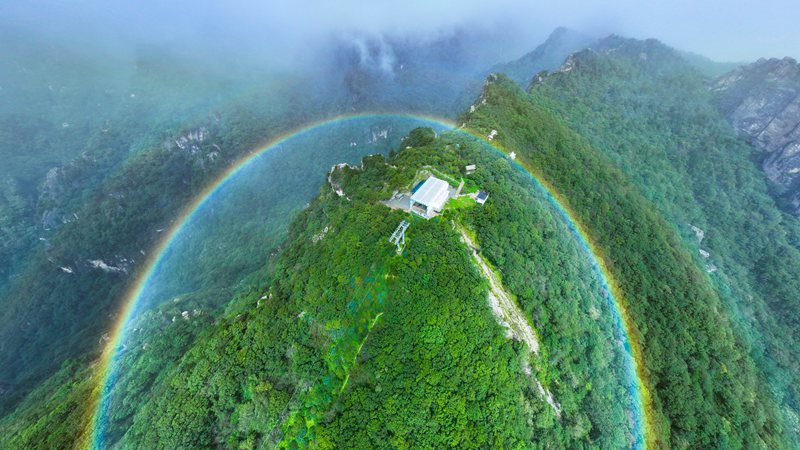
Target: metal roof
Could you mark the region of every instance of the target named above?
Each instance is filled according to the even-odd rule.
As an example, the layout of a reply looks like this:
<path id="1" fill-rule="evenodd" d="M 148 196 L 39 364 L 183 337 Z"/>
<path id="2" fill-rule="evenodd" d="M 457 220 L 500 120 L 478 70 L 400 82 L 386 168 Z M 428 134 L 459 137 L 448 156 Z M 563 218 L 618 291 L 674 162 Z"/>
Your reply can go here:
<path id="1" fill-rule="evenodd" d="M 441 210 L 449 197 L 449 184 L 441 179 L 431 176 L 417 190 L 411 197 L 411 201 L 422 204 L 426 206 L 431 207 L 436 210 Z"/>

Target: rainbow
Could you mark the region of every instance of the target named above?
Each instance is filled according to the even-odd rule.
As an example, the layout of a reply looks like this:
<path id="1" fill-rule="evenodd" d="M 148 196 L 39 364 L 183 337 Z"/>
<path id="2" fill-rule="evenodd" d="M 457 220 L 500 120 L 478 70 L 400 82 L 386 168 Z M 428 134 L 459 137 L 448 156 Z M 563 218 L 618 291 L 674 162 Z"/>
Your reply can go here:
<path id="1" fill-rule="evenodd" d="M 171 245 L 199 210 L 232 179 L 259 156 L 293 139 L 329 126 L 366 119 L 398 119 L 419 121 L 420 125 L 427 125 L 468 135 L 478 140 L 494 151 L 504 155 L 510 154 L 497 139 L 493 140 L 475 131 L 463 128 L 446 119 L 414 114 L 355 114 L 328 118 L 288 132 L 272 139 L 241 157 L 204 188 L 182 211 L 171 227 L 165 231 L 152 249 L 140 272 L 124 296 L 121 308 L 98 363 L 97 382 L 91 401 L 91 415 L 83 441 L 83 448 L 99 449 L 104 447 L 104 432 L 108 419 L 109 400 L 116 376 L 117 364 L 127 336 L 128 324 L 136 314 L 138 305 L 153 276 L 157 273 Z M 528 175 L 532 182 L 559 214 L 587 256 L 600 281 L 615 314 L 615 325 L 629 355 L 626 370 L 629 375 L 629 392 L 633 398 L 634 444 L 636 448 L 651 447 L 646 430 L 650 429 L 652 416 L 651 404 L 643 368 L 642 353 L 638 339 L 632 339 L 630 331 L 635 329 L 632 321 L 626 311 L 623 294 L 609 270 L 601 253 L 571 209 L 567 200 L 561 197 L 551 185 L 532 168 L 520 161 L 510 160 L 515 167 Z"/>

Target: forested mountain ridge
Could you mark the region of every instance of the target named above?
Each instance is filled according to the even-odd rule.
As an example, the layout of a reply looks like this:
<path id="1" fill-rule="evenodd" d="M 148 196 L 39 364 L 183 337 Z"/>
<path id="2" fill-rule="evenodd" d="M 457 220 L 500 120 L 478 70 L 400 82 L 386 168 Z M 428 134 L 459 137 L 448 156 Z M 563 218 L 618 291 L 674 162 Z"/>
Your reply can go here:
<path id="1" fill-rule="evenodd" d="M 437 347 L 464 332 L 474 332 L 492 323 L 483 294 L 463 292 L 436 307 L 428 302 L 436 297 L 408 287 L 444 283 L 456 273 L 470 273 L 455 232 L 445 218 L 412 223 L 405 255 L 396 260 L 386 239 L 400 216 L 373 202 L 391 196 L 394 188 L 413 185 L 415 168 L 426 163 L 457 177 L 467 160 L 481 167 L 470 180 L 493 193 L 485 207 L 455 211 L 455 217 L 474 230 L 485 257 L 496 266 L 541 334 L 545 355 L 534 365 L 563 408 L 562 420 L 555 420 L 537 393 L 525 394 L 528 425 L 499 421 L 471 436 L 475 445 L 503 442 L 531 446 L 542 443 L 630 446 L 630 435 L 618 427 L 626 414 L 618 387 L 603 385 L 615 363 L 613 340 L 598 338 L 607 335 L 592 310 L 602 306 L 578 254 L 540 201 L 529 194 L 505 161 L 458 140 L 432 140 L 423 136 L 404 142 L 405 148 L 385 161 L 380 156 L 368 157 L 360 167 L 343 169 L 334 179 L 346 195 L 339 197 L 329 187 L 294 223 L 286 249 L 266 284 L 231 302 L 227 313 L 201 333 L 179 360 L 142 391 L 139 382 L 122 383 L 110 411 L 120 420 L 108 436 L 127 445 L 205 446 L 217 442 L 248 448 L 266 444 L 344 445 L 344 435 L 370 447 L 387 441 L 397 446 L 441 442 L 429 426 L 449 417 L 461 423 L 459 408 L 442 411 L 422 398 L 441 394 L 405 397 L 409 410 L 382 399 L 394 383 L 406 378 L 405 370 L 392 361 L 399 355 L 437 359 Z M 595 147 L 554 114 L 557 99 L 522 92 L 511 80 L 493 76 L 464 122 L 514 150 L 521 161 L 558 190 L 589 231 L 618 282 L 633 322 L 630 336 L 643 348 L 643 382 L 649 390 L 647 444 L 668 447 L 712 446 L 790 448 L 793 441 L 779 403 L 764 382 L 762 360 L 747 348 L 752 337 L 735 316 L 731 290 L 746 288 L 707 276 L 707 262 L 691 254 L 698 248 L 667 220 L 672 205 L 658 196 L 659 185 L 642 193 L 634 161 L 618 169 L 607 147 Z M 446 323 L 463 314 L 449 310 L 457 303 L 474 319 L 441 335 L 431 332 L 445 325 L 430 328 L 404 321 L 427 316 L 410 312 L 425 305 L 448 313 Z M 33 443 L 51 420 L 81 426 L 79 411 L 78 418 L 51 413 L 41 416 L 35 428 L 28 428 L 24 418 L 9 427 L 9 443 Z M 523 354 L 507 353 L 501 339 L 493 348 L 510 358 L 494 376 L 504 378 L 506 388 L 494 400 L 510 399 L 522 380 L 512 369 Z M 722 272 L 744 270 L 731 265 L 715 242 L 721 225 L 702 223 Z M 147 351 L 126 361 L 125 372 L 141 373 L 140 366 L 153 366 Z M 428 410 L 433 422 L 410 421 L 404 427 L 390 418 Z M 358 410 L 380 410 L 380 420 L 359 420 Z M 577 54 L 568 73 L 581 74 L 585 57 Z M 132 398 L 147 398 L 140 410 L 130 409 Z M 357 358 L 330 356 L 358 349 Z M 379 366 L 388 371 L 379 379 L 372 371 Z M 446 390 L 457 397 L 466 385 Z M 421 387 L 402 389 L 407 396 Z M 678 68 L 656 71 L 674 75 Z M 448 266 L 446 276 L 434 267 Z M 80 404 L 79 389 L 71 401 Z M 364 429 L 366 423 L 387 425 Z M 504 408 L 518 408 L 512 400 Z"/>
<path id="2" fill-rule="evenodd" d="M 9 164 L 0 181 L 0 292 L 3 306 L 0 316 L 0 411 L 15 403 L 41 379 L 51 374 L 64 359 L 97 350 L 115 315 L 123 290 L 133 279 L 152 246 L 170 226 L 183 206 L 229 165 L 267 139 L 310 122 L 347 112 L 420 111 L 455 117 L 459 94 L 490 64 L 480 35 L 466 33 L 425 43 L 367 38 L 333 42 L 318 60 L 317 72 L 296 75 L 242 72 L 243 67 L 233 66 L 224 71 L 197 72 L 193 57 L 146 45 L 136 49 L 131 57 L 117 56 L 104 64 L 80 66 L 86 54 L 73 55 L 57 45 L 40 54 L 33 50 L 46 44 L 9 33 L 3 43 L 11 70 L 0 75 L 4 88 L 0 92 L 0 157 Z M 384 138 L 393 142 L 403 136 L 402 128 L 384 120 L 379 130 L 349 130 L 354 153 L 376 151 Z M 279 207 L 286 210 L 281 228 L 271 235 L 282 236 L 290 219 L 314 193 L 315 187 L 300 193 L 292 192 Z M 226 274 L 229 287 L 237 284 L 243 264 L 231 263 L 210 269 L 210 258 L 205 266 L 220 282 Z M 373 131 L 379 136 L 366 143 L 362 136 Z M 228 299 L 233 291 L 219 292 L 217 298 Z M 302 170 L 288 157 L 283 164 Z M 80 114 L 88 108 L 94 112 L 87 118 Z M 56 74 L 49 72 L 54 66 L 64 69 Z M 320 167 L 304 169 L 315 173 Z"/>
<path id="3" fill-rule="evenodd" d="M 114 396 L 108 399 L 112 420 L 104 431 L 109 443 L 135 447 L 203 447 L 222 442 L 229 447 L 292 446 L 419 446 L 438 445 L 528 447 L 547 441 L 564 445 L 632 446 L 636 435 L 624 371 L 623 346 L 615 337 L 613 314 L 589 262 L 565 225 L 525 174 L 472 138 L 456 133 L 435 138 L 431 130 L 419 129 L 387 160 L 378 154 L 364 159 L 361 166 L 337 168 L 331 178 L 343 195 L 339 195 L 328 185 L 292 225 L 290 236 L 272 268 L 261 274 L 260 284 L 232 301 L 212 324 L 204 314 L 163 322 L 163 330 L 131 336 Z M 21 412 L 0 422 L 8 437 L 1 445 L 40 448 L 85 434 L 86 406 L 69 409 L 66 405 L 86 405 L 86 377 L 82 374 L 69 390 L 59 390 L 49 406 L 29 402 Z M 467 191 L 480 187 L 492 191 L 491 200 L 481 207 L 466 197 L 447 208 L 442 216 L 427 222 L 377 203 L 413 186 L 428 166 L 449 177 L 460 177 L 467 161 L 480 168 L 465 178 Z M 483 255 L 492 263 L 537 331 L 542 346 L 538 356 L 519 342 L 511 341 L 496 321 L 487 298 L 487 289 L 453 225 L 453 220 L 472 231 Z M 398 256 L 387 238 L 402 217 L 411 221 L 403 254 Z M 550 390 L 560 406 L 558 417 L 529 377 L 535 377 Z M 158 320 L 158 314 L 145 316 L 135 326 Z M 157 360 L 178 353 L 177 362 Z M 372 411 L 367 421 L 362 411 Z"/>
<path id="4" fill-rule="evenodd" d="M 236 158 L 235 149 L 256 145 L 255 140 L 240 147 L 227 143 L 212 120 L 203 133 L 190 129 L 180 133 L 158 133 L 154 136 L 130 136 L 121 128 L 98 134 L 82 157 L 51 172 L 35 205 L 40 214 L 27 231 L 34 238 L 32 247 L 5 289 L 2 316 L 2 380 L 15 388 L 3 395 L 1 404 L 5 406 L 15 401 L 30 385 L 32 374 L 44 375 L 61 360 L 43 355 L 77 356 L 94 348 L 114 314 L 123 289 L 146 256 L 147 250 L 169 224 L 171 218 L 163 215 L 165 211 L 177 211 L 196 192 Z M 184 134 L 200 137 L 182 149 L 173 143 Z M 131 147 L 139 151 L 131 158 L 126 157 Z"/>
<path id="5" fill-rule="evenodd" d="M 728 286 L 731 280 L 708 278 L 709 263 L 691 254 L 698 248 L 684 234 L 694 239 L 689 228 L 676 230 L 658 211 L 671 218 L 677 208 L 698 209 L 696 203 L 679 203 L 683 196 L 697 203 L 692 192 L 676 192 L 679 200 L 665 201 L 659 183 L 644 192 L 650 201 L 641 196 L 637 160 L 627 160 L 620 171 L 611 162 L 619 156 L 609 153 L 606 130 L 598 127 L 597 140 L 603 147 L 594 147 L 552 114 L 558 98 L 545 98 L 547 78 L 531 87 L 534 94 L 526 95 L 505 78 L 491 77 L 474 110 L 463 117 L 466 124 L 496 138 L 562 193 L 583 222 L 591 223 L 590 233 L 602 250 L 625 295 L 634 326 L 631 336 L 643 346 L 644 381 L 650 392 L 648 407 L 650 433 L 647 443 L 664 446 L 791 447 L 791 415 L 762 381 L 771 362 L 750 349 L 752 335 L 780 324 L 758 322 L 742 324 L 738 319 L 733 289 L 745 290 L 747 284 Z M 654 82 L 653 89 L 665 80 L 697 76 L 692 88 L 704 92 L 704 79 L 658 42 L 630 42 L 614 38 L 614 45 L 626 46 L 608 60 L 594 51 L 576 54 L 550 82 L 580 82 L 581 75 L 593 79 L 610 66 L 623 78 L 639 73 L 637 80 Z M 392 188 L 380 182 L 380 162 L 369 160 L 364 165 L 370 188 L 362 192 L 346 178 L 340 184 L 347 193 L 348 187 L 374 201 L 378 192 Z M 165 396 L 143 418 L 134 418 L 132 430 L 139 430 L 136 423 L 150 424 L 172 408 L 174 399 L 193 399 L 195 395 L 180 388 Z M 509 258 L 502 245 L 486 251 L 488 258 L 509 276 L 524 259 Z M 181 440 L 206 434 L 159 435 L 157 431 L 143 428 L 124 439 L 174 439 Z M 628 112 L 655 114 L 652 120 L 676 120 L 644 102 Z M 750 198 L 767 211 L 771 207 L 763 189 L 728 201 L 741 201 Z M 724 270 L 748 270 L 731 266 L 724 253 L 710 242 Z M 715 241 L 723 227 L 709 218 L 710 223 L 700 222 Z M 780 386 L 785 367 L 768 375 L 771 386 Z M 222 412 L 231 406 L 209 406 L 226 422 L 237 416 Z M 743 159 L 739 171 L 750 176 L 758 172 Z M 500 229 L 514 228 L 492 226 L 484 229 L 489 240 Z M 655 166 L 664 170 L 675 161 L 667 157 Z M 180 370 L 171 376 L 207 377 L 204 371 L 182 376 Z M 195 421 L 188 429 L 208 430 L 207 426 Z M 708 101 L 700 113 L 711 114 L 715 109 Z M 718 142 L 736 146 L 734 135 Z M 738 143 L 737 155 L 746 154 L 747 147 Z M 711 184 L 725 183 L 726 178 L 711 177 Z M 321 436 L 328 424 L 308 436 Z M 595 83 L 587 86 L 605 90 L 605 86 Z M 562 325 L 552 329 L 559 334 L 566 328 Z M 678 175 L 681 166 L 672 166 L 671 171 Z M 318 233 L 321 223 L 306 233 Z M 213 341 L 198 341 L 200 349 Z M 564 95 L 574 95 L 575 90 L 563 90 Z M 589 426 L 589 437 L 598 429 Z M 171 382 L 172 386 L 184 386 L 183 382 Z M 597 120 L 609 117 L 596 113 Z M 588 96 L 587 102 L 602 97 Z M 613 85 L 614 77 L 605 78 Z"/>
<path id="6" fill-rule="evenodd" d="M 763 59 L 741 67 L 715 80 L 710 88 L 715 95 L 717 104 L 736 130 L 748 137 L 754 146 L 760 150 L 763 170 L 774 185 L 776 196 L 784 202 L 787 209 L 800 217 L 800 65 L 794 59 L 787 57 L 782 59 Z"/>
<path id="7" fill-rule="evenodd" d="M 710 79 L 699 72 L 671 49 L 654 40 L 642 41 L 614 37 L 600 44 L 597 49 L 578 52 L 558 71 L 538 79 L 530 88 L 530 95 L 537 103 L 559 115 L 569 126 L 602 151 L 635 181 L 639 188 L 678 229 L 685 243 L 695 254 L 699 265 L 707 271 L 737 325 L 736 333 L 745 337 L 749 350 L 782 406 L 784 417 L 783 427 L 796 441 L 799 430 L 797 379 L 800 357 L 796 343 L 800 305 L 796 295 L 800 273 L 800 227 L 796 219 L 783 213 L 770 195 L 770 188 L 753 157 L 757 151 L 740 139 L 717 108 L 714 95 L 708 90 Z"/>
<path id="8" fill-rule="evenodd" d="M 633 322 L 633 340 L 639 340 L 643 353 L 643 378 L 650 390 L 650 445 L 668 447 L 713 446 L 791 448 L 776 400 L 767 387 L 762 384 L 760 371 L 748 354 L 749 344 L 740 337 L 736 325 L 725 316 L 722 296 L 714 290 L 701 265 L 692 257 L 671 226 L 639 194 L 639 188 L 625 181 L 627 176 L 605 161 L 607 157 L 581 137 L 568 130 L 550 111 L 551 106 L 538 95 L 527 95 L 507 79 L 498 76 L 488 83 L 479 105 L 467 118 L 467 123 L 482 130 L 497 130 L 496 137 L 520 159 L 555 187 L 570 203 L 582 222 L 591 224 L 588 232 L 600 247 L 626 298 L 626 306 Z M 572 73 L 579 73 L 584 61 L 580 54 L 574 57 L 571 70 L 556 73 L 562 80 Z M 674 69 L 663 70 L 650 68 L 662 73 L 672 73 Z M 638 48 L 631 52 L 640 61 Z"/>
<path id="9" fill-rule="evenodd" d="M 529 85 L 533 76 L 543 70 L 552 71 L 561 66 L 569 54 L 594 45 L 598 40 L 579 32 L 563 27 L 559 27 L 550 34 L 546 41 L 528 53 L 516 60 L 494 66 L 491 72 L 503 73 L 525 88 Z"/>

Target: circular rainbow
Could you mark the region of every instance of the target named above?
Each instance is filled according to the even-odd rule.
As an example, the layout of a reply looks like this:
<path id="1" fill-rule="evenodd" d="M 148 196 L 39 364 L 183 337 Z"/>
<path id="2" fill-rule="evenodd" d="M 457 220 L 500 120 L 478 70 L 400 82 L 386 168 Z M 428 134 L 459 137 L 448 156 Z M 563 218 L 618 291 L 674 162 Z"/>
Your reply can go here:
<path id="1" fill-rule="evenodd" d="M 321 120 L 278 136 L 241 157 L 204 188 L 182 211 L 171 227 L 165 232 L 152 249 L 140 272 L 124 296 L 120 312 L 98 363 L 98 383 L 92 394 L 91 416 L 82 447 L 93 449 L 104 448 L 104 431 L 107 420 L 108 401 L 114 384 L 117 360 L 127 335 L 128 324 L 135 315 L 137 306 L 153 276 L 158 270 L 172 243 L 199 210 L 230 180 L 261 155 L 294 138 L 311 133 L 325 127 L 347 122 L 374 118 L 415 120 L 426 124 L 472 136 L 496 152 L 506 155 L 510 153 L 495 139 L 489 139 L 475 131 L 459 127 L 454 123 L 446 119 L 414 114 L 356 114 L 339 116 Z M 647 430 L 651 425 L 651 404 L 643 368 L 641 344 L 630 336 L 633 323 L 626 310 L 623 294 L 599 251 L 570 207 L 568 202 L 533 168 L 521 161 L 509 160 L 516 168 L 527 173 L 535 187 L 541 192 L 562 218 L 588 258 L 606 292 L 615 316 L 616 328 L 621 332 L 628 357 L 626 371 L 629 375 L 630 394 L 634 400 L 634 448 L 649 447 Z"/>

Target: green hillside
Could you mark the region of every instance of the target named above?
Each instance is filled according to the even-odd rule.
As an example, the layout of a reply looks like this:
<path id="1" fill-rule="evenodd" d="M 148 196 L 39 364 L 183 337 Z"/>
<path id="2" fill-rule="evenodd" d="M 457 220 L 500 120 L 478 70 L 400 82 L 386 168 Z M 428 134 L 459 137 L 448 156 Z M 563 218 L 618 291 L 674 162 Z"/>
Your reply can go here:
<path id="1" fill-rule="evenodd" d="M 559 442 L 563 445 L 631 446 L 635 431 L 628 419 L 632 400 L 627 389 L 622 350 L 616 342 L 611 310 L 589 261 L 557 214 L 525 174 L 472 139 L 458 134 L 433 139 L 420 130 L 404 143 L 415 145 L 385 160 L 379 156 L 367 158 L 360 169 L 345 169 L 337 179 L 350 199 L 336 196 L 327 185 L 317 200 L 293 224 L 288 244 L 264 278 L 264 286 L 234 300 L 215 325 L 205 326 L 202 314 L 129 342 L 131 348 L 154 347 L 125 360 L 121 373 L 135 374 L 119 385 L 110 406 L 111 425 L 106 438 L 131 447 L 202 447 L 218 445 L 250 447 L 295 443 L 302 445 L 414 446 L 527 447 Z M 423 165 L 457 178 L 468 161 L 480 168 L 466 180 L 493 193 L 487 205 L 446 210 L 442 216 L 426 222 L 375 202 L 390 197 L 395 188 L 408 188 Z M 482 253 L 496 268 L 540 338 L 541 352 L 536 356 L 523 344 L 507 339 L 487 301 L 487 284 L 470 259 L 467 248 L 453 228 L 454 221 L 473 231 Z M 58 436 L 41 440 L 50 420 L 82 427 L 87 412 L 79 409 L 65 415 L 43 414 L 32 401 L 15 422 L 4 421 L 11 445 L 58 441 Z M 403 216 L 412 220 L 402 257 L 386 239 Z M 178 364 L 160 370 L 154 361 L 166 359 L 195 335 L 189 324 L 200 324 L 200 334 Z M 551 392 L 561 416 L 545 401 L 528 372 Z M 87 399 L 74 387 L 60 404 L 80 404 Z M 58 430 L 63 439 L 73 439 L 79 432 L 67 433 L 63 425 Z M 49 412 L 57 402 L 37 406 Z M 24 425 L 42 415 L 38 425 Z"/>
<path id="2" fill-rule="evenodd" d="M 800 438 L 800 301 L 800 224 L 777 207 L 746 143 L 740 140 L 715 108 L 706 77 L 682 55 L 656 41 L 634 41 L 613 36 L 569 57 L 560 71 L 538 75 L 527 91 L 504 75 L 490 75 L 474 105 L 458 122 L 470 132 L 416 128 L 391 152 L 364 157 L 359 165 L 339 165 L 326 175 L 329 160 L 318 156 L 313 134 L 297 144 L 307 150 L 277 157 L 266 171 L 255 171 L 238 189 L 251 193 L 243 204 L 229 192 L 210 205 L 217 215 L 207 228 L 189 226 L 184 250 L 193 263 L 167 262 L 152 300 L 170 298 L 134 318 L 124 344 L 112 394 L 101 402 L 107 413 L 100 442 L 112 448 L 632 448 L 793 448 Z M 144 137 L 135 158 L 100 161 L 113 174 L 68 203 L 89 220 L 63 223 L 20 272 L 14 293 L 4 315 L 27 311 L 26 296 L 45 299 L 27 314 L 56 323 L 72 323 L 71 342 L 56 340 L 44 331 L 28 335 L 0 329 L 5 346 L 43 346 L 66 360 L 62 365 L 31 352 L 5 356 L 29 370 L 45 368 L 55 371 L 22 400 L 0 422 L 0 448 L 72 448 L 90 437 L 100 370 L 91 353 L 67 352 L 98 333 L 114 303 L 94 304 L 86 289 L 115 299 L 134 272 L 98 278 L 89 271 L 33 284 L 30 280 L 59 262 L 104 249 L 132 255 L 155 238 L 150 230 L 167 223 L 162 211 L 176 211 L 261 135 L 274 135 L 290 124 L 270 126 L 243 111 L 210 128 L 211 139 L 197 144 L 198 155 L 158 145 L 167 134 Z M 433 174 L 455 186 L 463 178 L 466 193 L 490 192 L 485 206 L 465 196 L 450 201 L 440 215 L 429 220 L 383 204 Z M 617 289 L 618 300 L 626 313 L 629 336 L 622 335 L 606 284 L 560 208 L 564 207 L 587 235 Z M 411 222 L 400 254 L 388 238 L 403 219 Z M 507 295 L 523 324 L 503 325 L 511 312 L 495 301 L 499 290 Z M 95 167 L 87 159 L 65 177 L 78 180 Z M 205 158 L 217 141 L 230 151 L 217 160 Z M 530 174 L 555 190 L 561 205 L 532 181 Z M 639 358 L 639 373 L 627 373 L 631 347 Z M 269 195 L 259 191 L 259 180 L 268 178 L 277 188 Z M 529 327 L 537 348 L 520 337 L 518 326 Z M 279 116 L 283 104 L 260 111 L 261 117 Z M 227 230 L 223 215 L 239 219 L 235 230 Z M 644 393 L 643 416 L 637 409 L 637 387 Z M 301 183 L 312 170 L 316 177 L 297 190 L 289 182 Z M 84 299 L 82 306 L 62 302 L 60 296 Z M 264 234 L 259 242 L 244 239 L 255 231 Z M 5 205 L 12 209 L 16 196 L 8 194 Z M 348 145 L 350 128 L 339 132 Z"/>
<path id="3" fill-rule="evenodd" d="M 728 318 L 735 313 L 728 290 L 705 273 L 706 266 L 693 254 L 697 247 L 678 235 L 689 236 L 688 223 L 677 230 L 669 213 L 682 207 L 687 211 L 691 203 L 667 202 L 665 196 L 692 198 L 685 188 L 657 190 L 659 179 L 679 185 L 681 173 L 674 169 L 663 169 L 660 154 L 670 147 L 653 145 L 671 137 L 667 123 L 688 128 L 695 124 L 690 115 L 668 114 L 648 103 L 635 113 L 632 106 L 651 97 L 642 94 L 648 86 L 630 85 L 632 105 L 607 106 L 613 113 L 603 114 L 605 104 L 628 91 L 621 79 L 668 80 L 702 79 L 680 63 L 667 49 L 654 41 L 642 44 L 664 54 L 659 66 L 643 60 L 639 48 L 615 52 L 610 56 L 589 51 L 571 58 L 572 69 L 552 75 L 553 83 L 563 80 L 558 92 L 564 95 L 563 119 L 553 116 L 557 103 L 544 95 L 547 87 L 532 86 L 532 95 L 525 94 L 509 81 L 501 78 L 484 90 L 485 104 L 467 117 L 467 123 L 484 131 L 497 130 L 497 138 L 520 155 L 523 162 L 550 182 L 566 197 L 606 256 L 607 262 L 618 278 L 644 350 L 645 370 L 652 396 L 652 437 L 659 446 L 687 446 L 776 447 L 788 445 L 787 424 L 778 404 L 781 398 L 763 383 L 764 369 L 755 365 L 759 360 L 738 320 Z M 706 143 L 724 148 L 724 144 L 739 144 L 710 107 L 699 109 L 720 124 L 719 128 L 709 126 L 708 119 L 696 128 L 708 129 L 717 140 Z M 705 199 L 709 202 L 724 198 L 724 180 L 710 175 L 709 165 L 697 182 L 722 193 Z M 663 101 L 683 92 L 675 83 L 651 101 L 670 109 L 680 104 Z M 612 66 L 607 73 L 597 70 L 589 74 L 582 70 L 586 61 Z M 737 168 L 757 182 L 755 170 L 741 159 Z M 781 217 L 773 204 L 762 207 L 766 214 Z M 568 130 L 564 121 L 585 132 L 586 138 Z M 659 132 L 641 133 L 634 126 L 658 128 Z M 612 153 L 609 148 L 630 149 L 629 154 Z M 632 114 L 629 122 L 619 123 L 620 115 Z M 580 108 L 591 101 L 599 111 Z M 620 147 L 611 147 L 599 139 L 613 140 Z M 608 88 L 602 83 L 620 80 L 620 84 Z M 644 189 L 643 176 L 647 176 L 651 189 Z M 662 216 L 651 205 L 657 205 L 668 215 Z M 586 91 L 570 90 L 570 86 L 583 86 Z M 741 191 L 746 195 L 760 196 L 759 192 Z M 627 61 L 627 65 L 613 66 L 614 61 Z M 645 200 L 638 192 L 644 192 L 654 203 Z M 589 136 L 596 136 L 595 148 Z M 611 167 L 614 160 L 622 169 Z M 640 66 L 638 71 L 624 69 Z M 715 214 L 727 211 L 717 208 Z"/>
<path id="4" fill-rule="evenodd" d="M 340 181 L 349 201 L 324 188 L 320 197 L 293 225 L 289 245 L 281 256 L 271 286 L 261 295 L 256 291 L 193 348 L 163 384 L 155 390 L 121 441 L 130 446 L 203 446 L 223 440 L 229 446 L 288 443 L 348 446 L 477 446 L 504 447 L 529 446 L 536 442 L 589 443 L 626 446 L 629 438 L 623 418 L 630 400 L 625 398 L 619 350 L 602 336 L 612 336 L 608 307 L 585 257 L 524 174 L 473 142 L 452 136 L 399 152 L 386 164 L 381 157 L 366 158 L 362 169 L 345 169 Z M 419 167 L 429 164 L 457 177 L 466 161 L 479 162 L 481 169 L 471 179 L 493 190 L 492 201 L 484 207 L 452 210 L 431 221 L 413 219 L 402 257 L 386 240 L 402 217 L 409 216 L 374 203 L 411 184 Z M 459 221 L 474 230 L 487 256 L 497 264 L 508 286 L 539 331 L 545 350 L 541 359 L 504 337 L 486 300 L 487 289 L 450 222 Z M 562 417 L 558 420 L 524 373 L 527 360 L 560 404 Z M 586 313 L 592 307 L 607 320 L 598 322 Z M 527 281 L 538 279 L 536 288 Z M 557 270 L 562 278 L 549 276 Z"/>
<path id="5" fill-rule="evenodd" d="M 746 347 L 759 366 L 761 375 L 783 410 L 785 421 L 782 427 L 796 442 L 800 437 L 800 392 L 797 387 L 800 380 L 800 302 L 796 294 L 800 288 L 800 222 L 783 213 L 770 196 L 768 183 L 756 163 L 757 157 L 753 149 L 738 138 L 718 110 L 708 89 L 708 79 L 675 57 L 675 52 L 657 42 L 611 38 L 604 41 L 598 52 L 583 52 L 575 56 L 573 69 L 567 73 L 555 73 L 531 87 L 532 101 L 554 112 L 628 174 L 638 187 L 663 213 L 677 230 L 701 267 L 711 272 L 710 279 L 736 325 L 736 333 L 744 337 Z M 699 236 L 693 226 L 703 231 Z"/>

